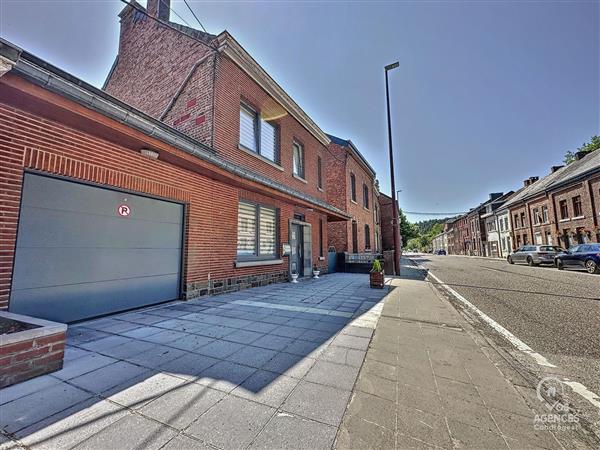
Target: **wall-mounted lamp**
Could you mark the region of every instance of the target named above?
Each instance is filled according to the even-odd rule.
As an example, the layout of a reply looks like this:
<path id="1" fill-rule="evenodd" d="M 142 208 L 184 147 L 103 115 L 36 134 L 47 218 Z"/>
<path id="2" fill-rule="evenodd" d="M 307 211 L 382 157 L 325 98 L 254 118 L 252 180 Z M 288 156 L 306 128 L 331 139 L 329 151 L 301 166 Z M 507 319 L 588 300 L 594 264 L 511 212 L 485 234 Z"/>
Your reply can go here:
<path id="1" fill-rule="evenodd" d="M 149 149 L 142 148 L 140 151 L 140 154 L 153 160 L 157 160 L 159 157 L 159 153 L 156 151 Z"/>

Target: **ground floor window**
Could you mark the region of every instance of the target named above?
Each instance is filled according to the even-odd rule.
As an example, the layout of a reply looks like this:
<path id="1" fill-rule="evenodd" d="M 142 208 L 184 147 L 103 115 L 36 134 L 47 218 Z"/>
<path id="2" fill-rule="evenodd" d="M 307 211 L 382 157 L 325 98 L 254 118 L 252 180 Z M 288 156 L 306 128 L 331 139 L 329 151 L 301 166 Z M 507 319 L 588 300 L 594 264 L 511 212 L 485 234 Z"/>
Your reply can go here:
<path id="1" fill-rule="evenodd" d="M 245 259 L 277 257 L 277 217 L 278 213 L 276 208 L 269 207 L 246 201 L 240 201 L 238 207 L 238 235 L 237 252 L 238 256 Z"/>
<path id="2" fill-rule="evenodd" d="M 365 238 L 365 250 L 370 249 L 371 245 L 370 244 L 370 229 L 369 225 L 365 224 L 364 228 Z"/>

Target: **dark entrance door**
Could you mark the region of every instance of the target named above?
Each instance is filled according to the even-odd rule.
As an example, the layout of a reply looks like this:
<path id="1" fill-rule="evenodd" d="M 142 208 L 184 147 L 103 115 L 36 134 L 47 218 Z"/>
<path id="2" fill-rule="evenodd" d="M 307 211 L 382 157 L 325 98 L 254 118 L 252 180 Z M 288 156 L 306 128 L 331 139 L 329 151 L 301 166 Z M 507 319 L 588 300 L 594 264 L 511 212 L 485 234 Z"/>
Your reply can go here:
<path id="1" fill-rule="evenodd" d="M 357 248 L 358 250 L 358 239 L 357 222 L 353 220 L 352 225 L 352 253 L 358 253 Z"/>
<path id="2" fill-rule="evenodd" d="M 304 277 L 304 254 L 303 249 L 304 245 L 303 232 L 303 228 L 301 225 L 293 223 L 291 226 L 291 234 L 290 238 L 291 254 L 291 273 L 297 273 L 299 277 Z"/>

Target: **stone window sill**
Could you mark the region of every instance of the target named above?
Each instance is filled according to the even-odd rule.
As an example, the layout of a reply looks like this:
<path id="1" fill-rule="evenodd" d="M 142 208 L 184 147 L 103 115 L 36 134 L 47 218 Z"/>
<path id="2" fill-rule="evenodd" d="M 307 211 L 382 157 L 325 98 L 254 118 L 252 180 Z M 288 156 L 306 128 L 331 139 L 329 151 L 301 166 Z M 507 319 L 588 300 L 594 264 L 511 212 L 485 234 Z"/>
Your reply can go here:
<path id="1" fill-rule="evenodd" d="M 560 223 L 568 222 L 572 219 L 568 218 L 564 218 L 566 219 L 560 219 L 559 222 Z"/>
<path id="2" fill-rule="evenodd" d="M 236 268 L 252 267 L 259 266 L 274 265 L 283 263 L 283 259 L 271 259 L 267 260 L 259 260 L 235 261 L 234 263 Z"/>
<path id="3" fill-rule="evenodd" d="M 283 172 L 284 168 L 278 164 L 274 162 L 254 151 L 245 147 L 241 144 L 238 144 L 238 149 L 262 161 L 279 170 Z"/>
<path id="4" fill-rule="evenodd" d="M 306 184 L 307 184 L 307 180 L 304 178 L 298 175 L 293 173 L 292 176 L 302 182 Z"/>
<path id="5" fill-rule="evenodd" d="M 585 216 L 577 216 L 575 217 L 574 217 L 570 220 L 578 220 L 585 219 Z"/>

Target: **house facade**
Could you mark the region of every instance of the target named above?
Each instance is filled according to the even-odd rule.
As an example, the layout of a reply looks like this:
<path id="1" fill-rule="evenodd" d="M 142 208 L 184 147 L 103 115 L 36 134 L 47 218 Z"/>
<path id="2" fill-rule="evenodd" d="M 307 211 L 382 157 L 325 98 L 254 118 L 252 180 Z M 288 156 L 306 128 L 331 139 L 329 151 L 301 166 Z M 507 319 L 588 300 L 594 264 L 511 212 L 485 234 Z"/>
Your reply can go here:
<path id="1" fill-rule="evenodd" d="M 331 140 L 329 151 L 325 153 L 324 170 L 326 181 L 327 201 L 332 205 L 346 212 L 351 216 L 351 220 L 346 222 L 331 222 L 328 226 L 328 247 L 337 252 L 360 253 L 372 253 L 380 250 L 380 243 L 378 218 L 379 214 L 379 196 L 374 171 L 352 142 L 332 135 L 327 135 Z"/>
<path id="2" fill-rule="evenodd" d="M 0 78 L 0 126 L 2 138 L 0 185 L 3 202 L 0 306 L 15 312 L 67 322 L 170 300 L 230 291 L 287 280 L 292 272 L 309 277 L 314 266 L 326 271 L 328 222 L 349 220 L 348 214 L 326 202 L 326 179 L 318 177 L 330 139 L 226 32 L 214 38 L 168 22 L 156 1 L 148 1 L 148 12 L 138 5 L 125 7 L 121 15 L 122 28 L 119 55 L 103 92 L 3 40 L 0 45 L 4 69 Z"/>
<path id="3" fill-rule="evenodd" d="M 399 217 L 394 220 L 393 207 L 393 202 L 391 197 L 383 193 L 380 193 L 379 198 L 380 223 L 381 235 L 381 250 L 384 251 L 394 250 L 394 239 L 393 235 L 394 231 L 394 226 L 398 226 Z M 402 247 L 402 236 L 400 236 Z"/>

